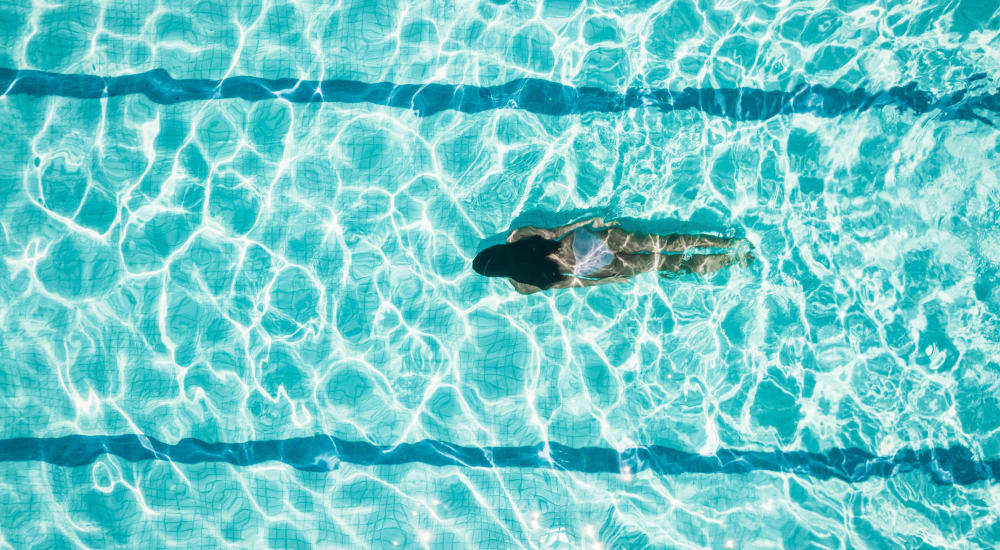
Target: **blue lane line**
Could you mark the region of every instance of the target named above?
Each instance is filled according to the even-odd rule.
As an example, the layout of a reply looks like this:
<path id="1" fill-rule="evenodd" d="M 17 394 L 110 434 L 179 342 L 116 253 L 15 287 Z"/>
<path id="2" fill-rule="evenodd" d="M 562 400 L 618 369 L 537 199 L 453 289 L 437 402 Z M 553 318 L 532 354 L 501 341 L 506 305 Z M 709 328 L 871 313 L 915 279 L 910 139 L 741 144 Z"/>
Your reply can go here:
<path id="1" fill-rule="evenodd" d="M 822 479 L 837 479 L 851 483 L 916 471 L 924 472 L 935 484 L 950 485 L 1000 480 L 1000 459 L 978 460 L 968 448 L 958 446 L 920 450 L 904 449 L 891 456 L 877 456 L 859 449 L 833 449 L 820 453 L 797 451 L 747 451 L 724 449 L 707 456 L 659 446 L 629 448 L 621 452 L 608 448 L 591 447 L 575 448 L 553 443 L 546 454 L 542 445 L 513 447 L 472 447 L 431 440 L 388 447 L 361 441 L 348 441 L 326 435 L 278 440 L 266 440 L 237 443 L 210 443 L 195 439 L 184 439 L 171 445 L 142 435 L 89 436 L 72 435 L 58 438 L 16 438 L 0 440 L 0 461 L 41 461 L 57 465 L 73 467 L 91 464 L 103 454 L 115 455 L 130 461 L 161 460 L 187 464 L 221 462 L 243 467 L 276 460 L 299 470 L 319 472 L 332 471 L 341 462 L 367 466 L 419 463 L 440 467 L 553 469 L 590 473 L 612 473 L 650 471 L 664 475 L 697 474 L 742 474 L 755 471 L 781 472 Z"/>
<path id="2" fill-rule="evenodd" d="M 665 112 L 694 109 L 713 115 L 739 120 L 763 120 L 785 114 L 810 113 L 825 118 L 890 106 L 922 114 L 938 110 L 942 118 L 977 120 L 993 125 L 991 121 L 975 111 L 1000 114 L 1000 92 L 975 95 L 968 89 L 941 96 L 921 90 L 913 83 L 878 92 L 870 92 L 863 89 L 845 90 L 818 85 L 801 85 L 790 91 L 769 91 L 753 88 L 688 88 L 678 91 L 664 89 L 630 88 L 620 93 L 593 87 L 578 88 L 538 79 L 517 79 L 501 85 L 484 87 L 472 85 L 368 83 L 350 80 L 301 81 L 294 79 L 269 79 L 241 76 L 220 80 L 198 79 L 174 79 L 163 69 L 113 77 L 0 68 L 0 95 L 57 96 L 92 99 L 142 94 L 155 103 L 170 104 L 187 101 L 232 98 L 254 101 L 280 98 L 297 103 L 321 102 L 368 103 L 408 109 L 420 116 L 429 116 L 448 110 L 473 113 L 496 109 L 522 109 L 533 113 L 556 116 L 596 112 L 619 112 L 636 108 L 653 108 Z M 969 82 L 982 79 L 985 75 L 976 75 Z"/>

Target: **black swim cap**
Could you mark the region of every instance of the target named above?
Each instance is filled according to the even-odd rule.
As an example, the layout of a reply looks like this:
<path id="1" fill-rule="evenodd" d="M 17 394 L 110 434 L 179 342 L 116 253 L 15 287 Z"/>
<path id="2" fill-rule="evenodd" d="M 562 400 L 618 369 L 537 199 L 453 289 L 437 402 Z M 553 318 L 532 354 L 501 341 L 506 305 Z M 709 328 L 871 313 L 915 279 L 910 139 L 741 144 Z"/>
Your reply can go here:
<path id="1" fill-rule="evenodd" d="M 505 262 L 501 259 L 505 254 L 503 248 L 506 245 L 495 245 L 480 252 L 473 260 L 473 270 L 482 275 L 487 276 L 503 276 L 501 265 Z"/>
<path id="2" fill-rule="evenodd" d="M 556 263 L 546 256 L 559 249 L 560 242 L 545 239 L 537 235 L 507 244 L 495 245 L 480 252 L 473 261 L 473 270 L 482 275 L 492 277 L 506 277 L 544 289 L 563 279 Z"/>

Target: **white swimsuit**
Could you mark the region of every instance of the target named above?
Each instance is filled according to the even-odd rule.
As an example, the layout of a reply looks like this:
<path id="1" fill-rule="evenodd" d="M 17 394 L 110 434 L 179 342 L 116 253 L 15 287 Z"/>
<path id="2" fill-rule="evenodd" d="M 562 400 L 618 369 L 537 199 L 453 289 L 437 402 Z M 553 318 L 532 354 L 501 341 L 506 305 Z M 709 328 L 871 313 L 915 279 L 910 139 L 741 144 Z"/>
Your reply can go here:
<path id="1" fill-rule="evenodd" d="M 572 232 L 574 236 L 572 247 L 575 259 L 575 263 L 573 275 L 579 277 L 587 277 L 612 263 L 614 256 L 604 241 L 586 229 L 581 227 Z"/>

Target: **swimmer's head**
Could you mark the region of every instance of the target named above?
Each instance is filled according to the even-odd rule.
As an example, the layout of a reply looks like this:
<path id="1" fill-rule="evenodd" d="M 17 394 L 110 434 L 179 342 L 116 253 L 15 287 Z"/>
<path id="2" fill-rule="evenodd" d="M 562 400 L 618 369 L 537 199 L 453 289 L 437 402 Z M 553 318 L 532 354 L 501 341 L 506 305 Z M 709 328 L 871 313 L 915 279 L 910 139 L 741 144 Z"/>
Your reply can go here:
<path id="1" fill-rule="evenodd" d="M 482 251 L 473 259 L 473 270 L 482 275 L 490 277 L 505 276 L 506 255 L 504 253 L 504 247 L 507 245 L 496 245 Z"/>
<path id="2" fill-rule="evenodd" d="M 480 252 L 473 261 L 473 269 L 479 274 L 490 277 L 506 277 L 522 283 L 536 286 L 543 289 L 548 288 L 563 278 L 559 271 L 558 266 L 548 255 L 558 250 L 560 243 L 537 236 L 533 236 L 510 243 L 492 246 Z"/>

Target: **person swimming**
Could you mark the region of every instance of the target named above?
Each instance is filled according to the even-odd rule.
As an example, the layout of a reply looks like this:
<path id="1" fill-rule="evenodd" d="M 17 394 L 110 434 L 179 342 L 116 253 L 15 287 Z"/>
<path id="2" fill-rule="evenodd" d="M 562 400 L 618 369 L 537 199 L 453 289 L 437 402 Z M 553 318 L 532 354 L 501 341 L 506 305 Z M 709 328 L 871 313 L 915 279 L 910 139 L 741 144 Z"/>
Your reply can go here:
<path id="1" fill-rule="evenodd" d="M 526 294 L 557 288 L 580 287 L 622 282 L 640 273 L 658 271 L 667 276 L 684 273 L 708 274 L 737 262 L 747 265 L 755 259 L 752 252 L 699 253 L 687 254 L 691 249 L 732 249 L 745 241 L 701 234 L 649 235 L 624 231 L 615 222 L 607 223 L 601 218 L 592 218 L 554 229 L 546 229 L 529 226 L 516 229 L 508 235 L 506 244 L 495 245 L 480 252 L 473 260 L 473 270 L 487 277 L 508 277 L 519 292 Z"/>

